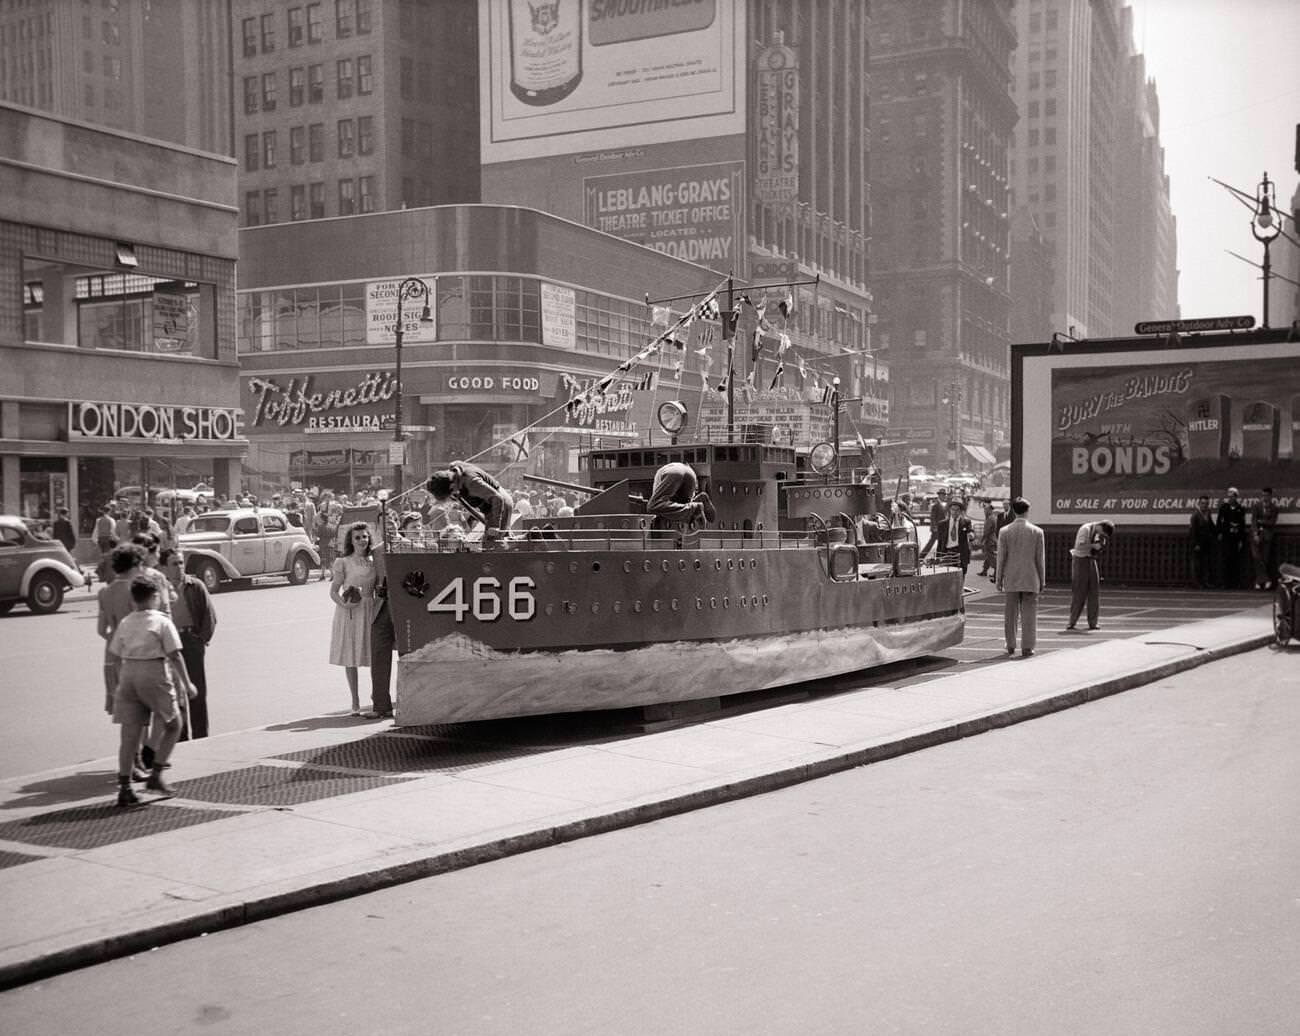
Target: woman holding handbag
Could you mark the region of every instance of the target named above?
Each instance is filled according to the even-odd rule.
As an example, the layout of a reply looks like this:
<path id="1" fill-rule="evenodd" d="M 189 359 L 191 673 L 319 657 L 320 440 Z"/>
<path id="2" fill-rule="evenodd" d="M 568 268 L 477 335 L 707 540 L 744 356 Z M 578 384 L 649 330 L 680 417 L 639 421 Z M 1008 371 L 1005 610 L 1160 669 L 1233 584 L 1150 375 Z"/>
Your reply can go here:
<path id="1" fill-rule="evenodd" d="M 369 667 L 371 663 L 370 633 L 375 603 L 376 568 L 372 550 L 372 532 L 367 522 L 356 522 L 349 527 L 342 553 L 331 565 L 332 577 L 330 595 L 336 606 L 332 627 L 329 655 L 329 663 L 344 667 L 351 698 L 351 716 L 361 716 L 358 686 L 358 667 Z"/>

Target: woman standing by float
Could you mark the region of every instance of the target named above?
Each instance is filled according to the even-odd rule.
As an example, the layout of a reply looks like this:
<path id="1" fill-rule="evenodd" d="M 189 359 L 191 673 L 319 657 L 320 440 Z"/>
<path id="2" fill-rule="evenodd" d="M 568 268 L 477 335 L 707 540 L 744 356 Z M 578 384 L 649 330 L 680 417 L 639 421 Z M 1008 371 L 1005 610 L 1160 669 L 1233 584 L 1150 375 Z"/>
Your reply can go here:
<path id="1" fill-rule="evenodd" d="M 344 667 L 351 698 L 351 716 L 361 715 L 358 687 L 358 667 L 370 667 L 370 631 L 375 601 L 376 570 L 372 550 L 372 531 L 366 522 L 358 522 L 350 526 L 341 556 L 333 562 L 330 595 L 336 605 L 331 634 L 329 657 L 330 664 Z"/>

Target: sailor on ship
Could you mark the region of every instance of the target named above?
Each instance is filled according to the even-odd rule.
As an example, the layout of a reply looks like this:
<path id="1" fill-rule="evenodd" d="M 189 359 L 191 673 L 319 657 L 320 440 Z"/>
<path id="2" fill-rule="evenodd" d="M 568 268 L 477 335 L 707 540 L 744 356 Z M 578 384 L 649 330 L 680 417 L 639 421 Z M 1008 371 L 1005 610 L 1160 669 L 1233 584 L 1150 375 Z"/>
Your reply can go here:
<path id="1" fill-rule="evenodd" d="M 437 503 L 443 504 L 452 499 L 468 514 L 471 522 L 481 522 L 484 527 L 484 541 L 505 538 L 513 515 L 514 505 L 512 497 L 489 472 L 470 462 L 455 461 L 446 469 L 435 471 L 428 480 L 427 489 Z"/>
<path id="2" fill-rule="evenodd" d="M 656 472 L 650 497 L 646 505 L 646 512 L 655 517 L 659 524 L 710 524 L 716 520 L 716 510 L 707 493 L 698 491 L 698 478 L 695 472 L 689 465 L 679 462 L 671 462 L 660 467 Z"/>

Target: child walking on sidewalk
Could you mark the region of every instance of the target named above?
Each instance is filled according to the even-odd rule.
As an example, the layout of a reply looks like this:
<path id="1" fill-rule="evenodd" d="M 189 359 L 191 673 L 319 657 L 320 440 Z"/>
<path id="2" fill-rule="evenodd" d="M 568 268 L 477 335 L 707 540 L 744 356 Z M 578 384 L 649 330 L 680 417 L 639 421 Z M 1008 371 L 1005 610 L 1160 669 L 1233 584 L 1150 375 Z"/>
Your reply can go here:
<path id="1" fill-rule="evenodd" d="M 142 575 L 132 578 L 129 589 L 134 610 L 120 621 L 109 642 L 109 653 L 122 661 L 115 695 L 106 703 L 114 723 L 121 725 L 118 765 L 118 806 L 125 807 L 141 804 L 130 783 L 137 747 L 153 713 L 158 715 L 164 726 L 145 788 L 168 798 L 174 793 L 161 777 L 182 727 L 172 674 L 189 699 L 198 695 L 185 667 L 179 634 L 171 619 L 159 609 L 158 585 L 151 578 Z"/>

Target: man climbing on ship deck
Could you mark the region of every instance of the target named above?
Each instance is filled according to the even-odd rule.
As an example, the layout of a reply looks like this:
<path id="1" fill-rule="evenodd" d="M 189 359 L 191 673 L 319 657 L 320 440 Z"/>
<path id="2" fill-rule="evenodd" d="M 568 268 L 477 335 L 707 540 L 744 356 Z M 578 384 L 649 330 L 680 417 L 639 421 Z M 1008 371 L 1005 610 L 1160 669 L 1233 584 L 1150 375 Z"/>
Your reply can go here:
<path id="1" fill-rule="evenodd" d="M 707 493 L 698 491 L 698 477 L 689 465 L 679 462 L 671 462 L 660 467 L 656 473 L 651 494 L 646 505 L 646 512 L 665 523 L 712 524 L 716 519 L 716 510 Z"/>
<path id="2" fill-rule="evenodd" d="M 456 460 L 448 468 L 434 472 L 427 481 L 427 489 L 437 503 L 442 504 L 452 500 L 467 512 L 471 520 L 484 523 L 484 541 L 506 538 L 514 508 L 512 497 L 490 473 L 474 464 Z"/>

